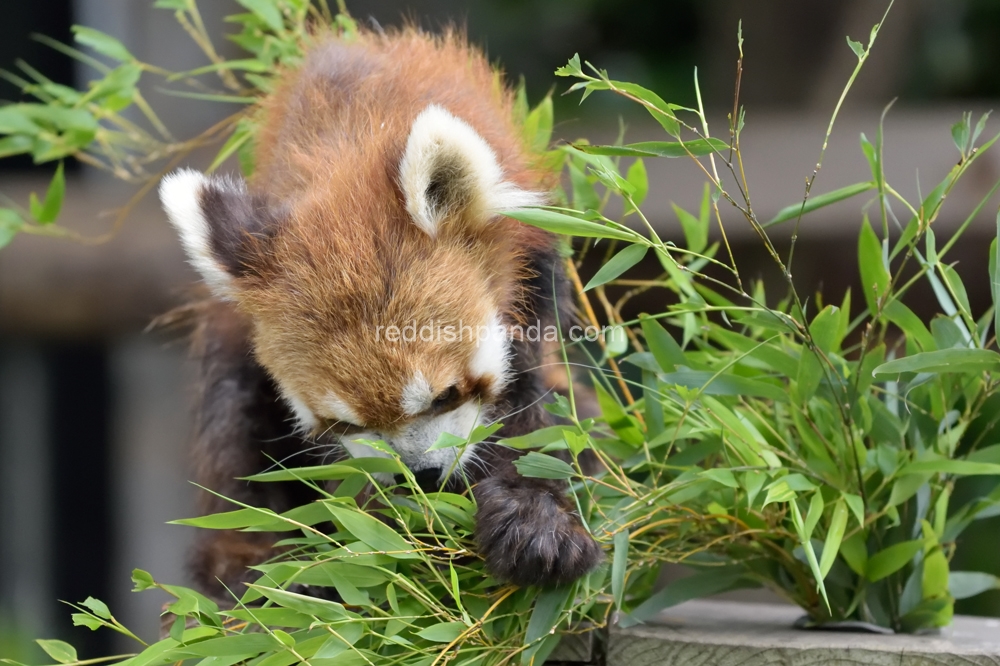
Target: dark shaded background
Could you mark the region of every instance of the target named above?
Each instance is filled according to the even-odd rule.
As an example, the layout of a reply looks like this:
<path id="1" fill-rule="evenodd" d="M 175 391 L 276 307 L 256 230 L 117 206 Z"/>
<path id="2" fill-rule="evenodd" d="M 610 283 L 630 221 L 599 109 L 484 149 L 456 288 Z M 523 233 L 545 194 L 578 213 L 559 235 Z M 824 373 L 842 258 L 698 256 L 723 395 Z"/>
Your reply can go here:
<path id="1" fill-rule="evenodd" d="M 68 637 L 87 658 L 109 653 L 111 635 L 69 628 L 68 609 L 54 600 L 104 599 L 144 636 L 154 637 L 160 598 L 129 596 L 128 570 L 141 566 L 168 582 L 183 582 L 182 554 L 191 534 L 163 522 L 192 512 L 183 451 L 190 426 L 183 346 L 164 334 L 142 332 L 152 318 L 182 301 L 192 277 L 155 202 L 146 200 L 115 240 L 95 248 L 52 239 L 20 238 L 0 253 L 0 656 L 42 658 L 26 637 Z M 801 196 L 802 184 L 811 171 L 832 108 L 855 61 L 844 35 L 864 41 L 885 3 L 860 0 L 833 2 L 774 0 L 479 0 L 463 3 L 442 0 L 357 0 L 348 4 L 356 17 L 372 25 L 393 26 L 405 18 L 430 29 L 456 21 L 516 80 L 523 76 L 533 100 L 568 85 L 551 74 L 575 52 L 618 78 L 643 83 L 671 102 L 693 105 L 692 71 L 697 65 L 707 108 L 718 133 L 732 104 L 737 22 L 742 17 L 746 57 L 742 99 L 748 108 L 745 146 L 761 218 Z M 883 106 L 898 99 L 886 123 L 889 176 L 911 195 L 928 191 L 958 158 L 947 131 L 963 109 L 987 110 L 1000 95 L 1000 5 L 995 0 L 899 0 L 844 108 L 816 192 L 869 178 L 856 143 L 860 130 L 873 137 Z M 89 74 L 29 37 L 35 31 L 68 41 L 70 24 L 77 21 L 117 35 L 142 59 L 178 69 L 204 64 L 171 17 L 144 0 L 47 0 L 5 3 L 0 27 L 0 67 L 13 71 L 20 57 L 58 82 L 81 84 Z M 856 239 L 861 201 L 852 201 L 815 216 L 805 224 L 797 253 L 795 279 L 804 294 L 821 289 L 832 302 L 857 283 Z M 577 98 L 556 95 L 557 136 L 613 140 L 622 117 L 632 140 L 657 137 L 650 122 L 610 95 L 595 95 L 580 107 Z M 86 169 L 76 169 L 71 175 L 64 223 L 85 233 L 101 233 L 110 223 L 100 213 L 123 203 L 132 191 Z M 694 208 L 702 187 L 697 172 L 680 162 L 650 164 L 649 216 L 668 238 L 680 235 L 669 201 Z M 977 314 L 989 307 L 985 250 L 996 229 L 988 211 L 953 252 Z M 980 522 L 964 536 L 953 568 L 1000 572 L 999 518 Z M 146 93 L 177 135 L 193 134 L 220 116 L 220 108 L 167 97 L 150 88 Z M 939 225 L 952 228 L 1000 176 L 1000 162 L 994 156 L 968 175 L 969 185 L 953 194 L 956 213 L 943 216 Z M 43 188 L 51 167 L 0 159 L 0 192 L 22 202 L 29 191 Z M 761 277 L 778 290 L 777 275 L 757 241 L 732 219 L 734 249 L 744 276 Z M 1000 615 L 1000 591 L 959 603 L 959 612 Z M 236 9 L 228 2 L 202 3 L 208 23 L 223 31 L 222 16 Z M 914 292 L 915 309 L 929 314 L 937 308 L 929 290 Z M 959 488 L 959 495 L 986 491 L 996 480 L 982 479 Z M 0 80 L 0 100 L 17 100 L 18 88 Z M 663 306 L 654 297 L 635 305 L 649 311 Z M 777 232 L 777 245 L 787 249 L 787 231 Z"/>

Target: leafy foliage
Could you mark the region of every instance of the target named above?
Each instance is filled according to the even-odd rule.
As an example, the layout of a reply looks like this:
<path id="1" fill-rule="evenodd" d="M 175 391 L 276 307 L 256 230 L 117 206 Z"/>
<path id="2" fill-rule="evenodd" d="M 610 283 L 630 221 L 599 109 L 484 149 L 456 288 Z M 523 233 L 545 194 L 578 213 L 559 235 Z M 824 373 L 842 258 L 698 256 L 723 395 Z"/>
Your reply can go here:
<path id="1" fill-rule="evenodd" d="M 999 586 L 995 576 L 948 570 L 957 537 L 978 519 L 1000 513 L 1000 488 L 957 508 L 950 503 L 955 482 L 963 476 L 1000 474 L 1000 445 L 995 444 L 998 309 L 974 316 L 961 280 L 945 257 L 1000 183 L 940 248 L 934 227 L 950 190 L 1000 136 L 977 144 L 986 123 L 966 116 L 951 130 L 961 158 L 922 202 L 907 203 L 886 180 L 881 126 L 874 144 L 860 137 L 871 174 L 855 185 L 813 197 L 811 179 L 802 200 L 762 223 L 751 206 L 739 147 L 744 115 L 736 99 L 726 142 L 710 135 L 704 111 L 671 104 L 636 84 L 616 81 L 574 56 L 558 73 L 576 80 L 570 90 L 616 93 L 644 107 L 668 135 L 665 141 L 597 147 L 582 141 L 549 149 L 553 122 L 550 98 L 531 109 L 521 90 L 515 111 L 527 141 L 567 178 L 557 206 L 508 212 L 528 224 L 582 239 L 576 261 L 567 263 L 589 323 L 598 324 L 590 299 L 596 298 L 610 321 L 591 360 L 601 418 L 580 418 L 572 389 L 546 406 L 563 423 L 504 443 L 531 450 L 516 462 L 522 475 L 566 479 L 585 524 L 610 552 L 609 564 L 570 586 L 544 590 L 500 586 L 485 574 L 472 541 L 475 507 L 470 494 L 423 493 L 389 447 L 372 443 L 390 458 L 361 458 L 326 466 L 272 471 L 250 478 L 255 483 L 297 481 L 311 485 L 323 499 L 281 514 L 254 507 L 178 522 L 204 528 L 284 532 L 283 555 L 255 568 L 261 577 L 226 610 L 191 589 L 159 583 L 145 571 L 134 572 L 135 590 L 162 589 L 176 599 L 166 610 L 176 617 L 167 637 L 148 645 L 125 628 L 103 603 L 91 598 L 76 607 L 75 624 L 125 633 L 143 646 L 134 656 L 79 662 L 72 647 L 54 640 L 40 643 L 53 660 L 71 666 L 109 661 L 141 666 L 196 660 L 203 666 L 386 663 L 415 666 L 541 663 L 565 632 L 603 627 L 615 609 L 623 626 L 643 622 L 668 605 L 738 587 L 766 586 L 801 606 L 816 623 L 857 619 L 905 632 L 948 624 L 954 601 Z M 131 104 L 144 110 L 134 79 L 151 72 L 176 82 L 214 74 L 231 93 L 194 93 L 244 107 L 195 142 L 229 134 L 212 167 L 235 153 L 248 173 L 254 132 L 253 104 L 268 91 L 274 71 L 297 64 L 311 20 L 332 23 L 349 40 L 355 28 L 347 15 L 299 0 L 239 0 L 248 13 L 230 17 L 250 58 L 227 61 L 216 56 L 192 0 L 158 0 L 157 5 L 172 10 L 212 62 L 208 67 L 173 75 L 136 61 L 118 42 L 92 30 L 78 29 L 77 41 L 120 63 L 84 93 L 25 83 L 42 104 L 0 108 L 0 131 L 39 161 L 72 156 L 108 167 L 124 178 L 156 178 L 146 165 L 182 154 L 191 144 L 155 140 L 119 116 Z M 800 297 L 791 281 L 795 245 L 780 257 L 767 230 L 799 222 L 817 208 L 868 193 L 880 225 L 862 217 L 857 246 L 863 290 L 854 316 L 850 292 L 836 304 Z M 643 159 L 688 158 L 707 180 L 697 212 L 674 207 L 685 241 L 664 242 L 640 209 L 650 186 Z M 743 280 L 726 240 L 721 201 L 754 229 L 787 282 L 780 297 Z M 53 223 L 63 196 L 61 168 L 45 196 L 32 198 L 29 211 L 0 209 L 0 238 Z M 664 312 L 624 321 L 620 313 L 631 297 L 656 288 L 671 302 Z M 905 304 L 915 283 L 929 281 L 941 311 L 927 324 Z M 655 577 L 662 562 L 684 562 L 697 571 L 657 592 Z M 657 258 L 663 273 L 651 281 L 622 277 L 648 255 Z M 600 251 L 607 259 L 585 287 L 576 270 L 585 254 Z M 859 59 L 841 102 L 877 39 L 876 25 L 866 45 L 848 41 Z M 585 450 L 597 457 L 602 471 L 589 475 L 579 461 Z M 988 263 L 995 304 L 997 248 L 994 242 Z M 376 475 L 403 475 L 399 487 L 380 484 Z M 630 289 L 614 303 L 605 290 L 613 285 Z M 434 447 L 469 446 L 451 436 Z M 839 102 L 822 144 L 825 149 L 839 109 Z M 471 434 L 479 442 L 496 428 Z"/>
<path id="2" fill-rule="evenodd" d="M 323 0 L 240 0 L 247 12 L 227 17 L 239 30 L 227 37 L 249 52 L 250 57 L 227 61 L 218 54 L 204 25 L 195 0 L 156 0 L 155 7 L 170 10 L 211 64 L 184 72 L 174 72 L 138 60 L 117 38 L 83 26 L 73 27 L 76 46 L 68 46 L 42 36 L 37 39 L 85 65 L 98 75 L 81 91 L 55 83 L 27 64 L 20 64 L 21 73 L 0 72 L 35 101 L 0 106 L 0 158 L 28 153 L 36 164 L 59 163 L 42 207 L 34 194 L 27 208 L 12 202 L 0 209 L 0 249 L 20 233 L 75 237 L 73 231 L 54 225 L 61 207 L 64 189 L 62 162 L 69 157 L 110 172 L 117 178 L 142 185 L 133 199 L 118 214 L 119 225 L 137 201 L 195 148 L 225 140 L 209 170 L 236 153 L 245 172 L 252 171 L 252 145 L 255 103 L 272 88 L 273 77 L 283 69 L 298 65 L 308 36 L 315 25 L 328 25 L 347 40 L 357 31 L 347 12 L 334 15 Z M 235 105 L 239 110 L 193 139 L 177 140 L 147 102 L 140 88 L 155 84 L 169 94 Z"/>

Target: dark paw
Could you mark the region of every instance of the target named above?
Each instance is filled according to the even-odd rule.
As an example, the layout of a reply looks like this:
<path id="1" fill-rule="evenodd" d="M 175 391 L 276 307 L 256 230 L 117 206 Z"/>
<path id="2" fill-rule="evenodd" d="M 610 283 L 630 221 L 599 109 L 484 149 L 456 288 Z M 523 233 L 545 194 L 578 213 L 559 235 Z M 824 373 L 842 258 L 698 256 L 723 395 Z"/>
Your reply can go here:
<path id="1" fill-rule="evenodd" d="M 478 505 L 476 520 L 476 537 L 480 552 L 490 573 L 500 581 L 521 585 L 559 585 L 574 581 L 598 566 L 604 559 L 603 550 L 582 525 L 570 501 L 557 484 L 517 478 L 485 478 L 476 485 L 475 494 Z"/>

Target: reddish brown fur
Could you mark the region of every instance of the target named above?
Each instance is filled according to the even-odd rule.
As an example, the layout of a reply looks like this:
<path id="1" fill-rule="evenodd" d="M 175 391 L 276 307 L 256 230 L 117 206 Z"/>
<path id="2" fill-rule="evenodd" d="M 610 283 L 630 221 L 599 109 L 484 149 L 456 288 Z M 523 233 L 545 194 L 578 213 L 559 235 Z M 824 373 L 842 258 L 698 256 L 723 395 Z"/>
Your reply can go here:
<path id="1" fill-rule="evenodd" d="M 418 340 L 395 346 L 377 338 L 379 327 L 417 324 L 478 326 L 498 310 L 505 323 L 555 324 L 555 308 L 570 305 L 554 236 L 509 218 L 477 219 L 467 212 L 444 218 L 433 238 L 410 217 L 399 183 L 400 162 L 415 118 L 433 103 L 469 124 L 494 150 L 506 180 L 525 190 L 545 192 L 554 184 L 550 175 L 533 167 L 537 157 L 527 149 L 512 119 L 512 96 L 481 53 L 452 31 L 438 38 L 408 28 L 389 35 L 364 34 L 348 45 L 325 35 L 317 36 L 301 69 L 280 75 L 281 85 L 262 105 L 255 170 L 248 192 L 216 184 L 206 185 L 198 196 L 211 233 L 211 252 L 232 279 L 232 302 L 214 301 L 200 307 L 194 347 L 202 375 L 195 453 L 199 483 L 236 500 L 281 511 L 304 501 L 304 484 L 251 484 L 234 480 L 269 468 L 276 459 L 292 466 L 310 462 L 294 456 L 314 450 L 317 444 L 296 434 L 294 418 L 278 394 L 293 395 L 323 419 L 322 397 L 332 391 L 349 404 L 365 428 L 388 434 L 408 422 L 399 400 L 404 385 L 420 370 L 436 395 L 455 383 L 457 405 L 473 398 L 493 407 L 504 424 L 501 436 L 517 436 L 552 423 L 543 407 L 542 344 L 519 339 L 511 343 L 511 382 L 504 387 L 471 372 L 472 340 Z M 466 470 L 478 502 L 476 536 L 488 568 L 498 579 L 523 584 L 564 583 L 586 573 L 603 559 L 601 549 L 579 522 L 562 482 L 521 477 L 511 463 L 520 453 L 486 442 L 477 448 L 478 460 Z M 203 533 L 193 564 L 200 588 L 220 598 L 248 578 L 245 565 L 266 555 L 267 536 Z M 205 494 L 205 512 L 225 510 L 220 500 Z"/>
<path id="2" fill-rule="evenodd" d="M 478 326 L 497 307 L 510 323 L 520 318 L 526 254 L 552 244 L 549 235 L 505 217 L 484 224 L 477 220 L 449 219 L 433 239 L 414 224 L 398 186 L 398 166 L 413 119 L 433 101 L 468 123 L 494 148 L 506 179 L 526 189 L 545 189 L 551 179 L 532 167 L 533 160 L 512 121 L 512 97 L 481 53 L 453 31 L 436 39 L 409 29 L 391 36 L 364 34 L 356 43 L 345 44 L 321 37 L 300 71 L 289 73 L 263 108 L 263 125 L 251 189 L 286 205 L 284 228 L 268 249 L 265 262 L 242 285 L 241 308 L 257 321 L 254 339 L 259 359 L 320 415 L 323 411 L 314 401 L 318 386 L 346 397 L 366 422 L 385 428 L 404 419 L 397 399 L 404 383 L 420 369 L 437 392 L 444 389 L 466 369 L 473 347 L 465 341 L 410 344 L 394 348 L 377 339 L 378 328 L 410 322 Z"/>

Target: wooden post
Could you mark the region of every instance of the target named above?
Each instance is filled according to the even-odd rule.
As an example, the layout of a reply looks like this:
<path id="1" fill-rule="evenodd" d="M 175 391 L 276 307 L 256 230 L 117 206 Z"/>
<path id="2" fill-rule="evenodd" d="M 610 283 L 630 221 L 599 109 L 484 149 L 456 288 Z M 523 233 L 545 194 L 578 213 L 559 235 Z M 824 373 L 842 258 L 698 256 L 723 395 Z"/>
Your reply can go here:
<path id="1" fill-rule="evenodd" d="M 1000 619 L 956 616 L 951 626 L 932 636 L 892 635 L 793 629 L 792 624 L 803 612 L 795 606 L 713 601 L 692 601 L 667 610 L 647 624 L 627 629 L 611 629 L 606 666 L 858 666 L 967 666 L 1000 664 Z"/>

